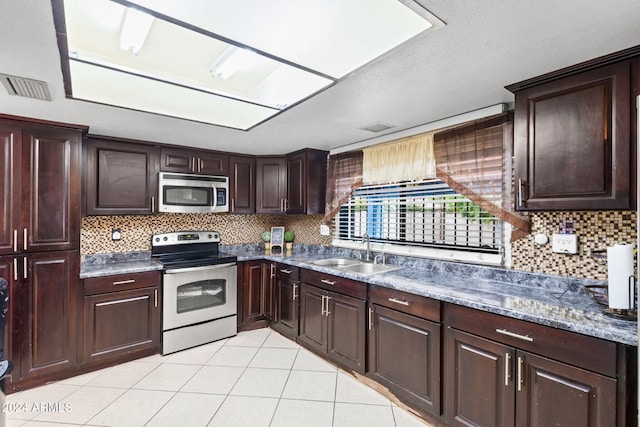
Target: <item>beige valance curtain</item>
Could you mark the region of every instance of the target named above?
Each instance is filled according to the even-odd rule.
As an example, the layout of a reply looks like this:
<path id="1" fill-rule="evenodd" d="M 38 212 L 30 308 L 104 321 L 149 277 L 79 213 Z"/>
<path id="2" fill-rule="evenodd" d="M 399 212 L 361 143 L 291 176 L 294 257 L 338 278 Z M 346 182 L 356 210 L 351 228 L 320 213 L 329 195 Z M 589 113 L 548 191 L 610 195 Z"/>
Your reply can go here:
<path id="1" fill-rule="evenodd" d="M 458 193 L 463 195 L 486 211 L 515 227 L 511 236 L 512 242 L 530 233 L 530 224 L 528 220 L 515 213 L 513 208 L 511 177 L 512 118 L 510 112 L 501 115 L 438 133 L 434 137 L 434 147 L 437 169 L 437 177 Z"/>
<path id="2" fill-rule="evenodd" d="M 436 166 L 434 154 L 434 133 L 424 133 L 369 147 L 363 149 L 363 183 L 368 184 L 383 184 L 399 182 L 420 180 L 436 177 Z"/>
<path id="3" fill-rule="evenodd" d="M 326 198 L 325 215 L 324 220 L 329 225 L 339 211 L 341 206 L 347 202 L 355 189 L 362 185 L 363 157 L 362 151 L 358 151 L 329 156 L 327 167 L 327 181 Z"/>

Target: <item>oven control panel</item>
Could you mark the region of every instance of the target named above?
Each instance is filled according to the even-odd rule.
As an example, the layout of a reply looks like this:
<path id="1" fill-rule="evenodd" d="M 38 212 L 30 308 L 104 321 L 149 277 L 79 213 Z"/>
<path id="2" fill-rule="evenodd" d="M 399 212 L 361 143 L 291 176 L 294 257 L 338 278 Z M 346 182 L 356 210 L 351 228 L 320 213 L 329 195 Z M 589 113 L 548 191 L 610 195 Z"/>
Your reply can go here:
<path id="1" fill-rule="evenodd" d="M 152 246 L 160 246 L 181 244 L 200 243 L 218 243 L 221 241 L 219 232 L 214 231 L 190 231 L 186 232 L 175 232 L 153 235 L 152 240 Z"/>

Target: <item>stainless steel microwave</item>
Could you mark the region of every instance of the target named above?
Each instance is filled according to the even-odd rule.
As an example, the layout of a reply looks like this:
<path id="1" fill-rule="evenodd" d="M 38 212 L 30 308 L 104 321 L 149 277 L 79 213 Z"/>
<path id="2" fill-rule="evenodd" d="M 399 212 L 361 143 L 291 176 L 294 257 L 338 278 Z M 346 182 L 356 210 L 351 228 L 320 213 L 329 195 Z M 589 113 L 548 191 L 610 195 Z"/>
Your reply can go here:
<path id="1" fill-rule="evenodd" d="M 217 213 L 229 211 L 229 177 L 217 176 L 210 176 L 175 173 L 159 172 L 159 212 L 190 213 Z"/>

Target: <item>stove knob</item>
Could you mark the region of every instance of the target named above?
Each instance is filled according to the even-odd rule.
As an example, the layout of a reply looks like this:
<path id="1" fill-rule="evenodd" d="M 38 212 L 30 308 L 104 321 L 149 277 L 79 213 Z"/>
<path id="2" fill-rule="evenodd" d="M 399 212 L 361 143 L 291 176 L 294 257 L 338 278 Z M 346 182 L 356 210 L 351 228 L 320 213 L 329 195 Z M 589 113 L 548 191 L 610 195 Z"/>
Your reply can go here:
<path id="1" fill-rule="evenodd" d="M 165 236 L 163 239 L 165 242 L 168 240 L 168 237 Z"/>
<path id="2" fill-rule="evenodd" d="M 156 242 L 159 242 L 160 240 L 159 236 L 158 238 L 157 236 L 155 239 Z"/>
<path id="3" fill-rule="evenodd" d="M 212 234 L 208 234 L 207 238 L 208 236 L 208 239 L 212 239 L 213 235 L 212 237 Z"/>

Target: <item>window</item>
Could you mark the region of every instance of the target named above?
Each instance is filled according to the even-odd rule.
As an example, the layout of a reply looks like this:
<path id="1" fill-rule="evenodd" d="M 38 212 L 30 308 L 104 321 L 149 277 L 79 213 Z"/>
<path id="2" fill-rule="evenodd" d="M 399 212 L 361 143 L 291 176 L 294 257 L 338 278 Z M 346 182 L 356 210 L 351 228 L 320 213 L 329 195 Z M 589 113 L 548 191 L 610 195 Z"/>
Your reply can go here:
<path id="1" fill-rule="evenodd" d="M 340 241 L 355 241 L 360 242 L 366 233 L 372 242 L 410 246 L 460 250 L 494 254 L 499 254 L 502 248 L 503 236 L 502 221 L 481 209 L 467 198 L 457 193 L 439 179 L 431 179 L 426 181 L 395 184 L 362 186 L 355 191 L 349 201 L 342 206 L 336 218 L 335 238 Z"/>

